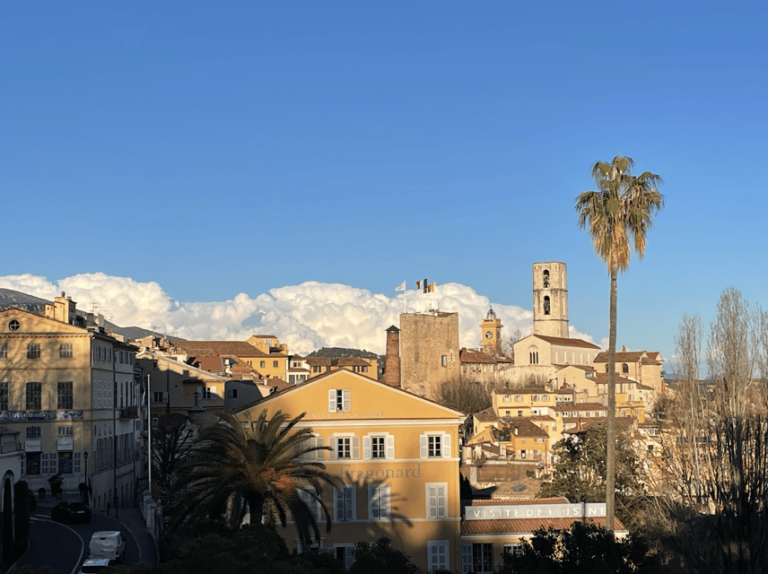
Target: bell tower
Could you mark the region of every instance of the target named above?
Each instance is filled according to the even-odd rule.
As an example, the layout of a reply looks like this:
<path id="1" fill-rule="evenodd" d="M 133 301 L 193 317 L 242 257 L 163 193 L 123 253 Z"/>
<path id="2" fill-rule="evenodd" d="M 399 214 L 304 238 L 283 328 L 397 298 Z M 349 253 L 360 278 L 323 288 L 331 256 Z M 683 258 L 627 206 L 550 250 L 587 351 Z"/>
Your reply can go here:
<path id="1" fill-rule="evenodd" d="M 493 356 L 502 356 L 501 331 L 502 326 L 500 319 L 496 318 L 495 313 L 491 307 L 488 312 L 485 319 L 481 322 L 482 351 Z"/>
<path id="2" fill-rule="evenodd" d="M 533 263 L 533 294 L 534 334 L 564 338 L 569 338 L 568 319 L 567 277 L 566 264 L 559 262 Z"/>

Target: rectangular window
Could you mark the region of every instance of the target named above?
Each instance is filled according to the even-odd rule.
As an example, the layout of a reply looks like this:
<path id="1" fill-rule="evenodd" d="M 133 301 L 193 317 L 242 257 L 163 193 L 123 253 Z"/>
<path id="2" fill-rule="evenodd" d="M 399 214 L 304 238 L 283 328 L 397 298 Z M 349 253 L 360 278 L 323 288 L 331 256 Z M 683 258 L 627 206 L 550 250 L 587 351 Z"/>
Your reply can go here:
<path id="1" fill-rule="evenodd" d="M 4 383 L 0 383 L 0 411 L 4 411 L 8 410 L 9 400 L 9 387 L 7 382 L 2 382 Z"/>
<path id="2" fill-rule="evenodd" d="M 427 545 L 428 557 L 428 571 L 429 573 L 437 571 L 449 571 L 449 560 L 448 555 L 449 545 L 449 541 L 445 540 L 439 541 L 428 541 Z"/>
<path id="3" fill-rule="evenodd" d="M 477 574 L 487 572 L 493 572 L 493 545 L 489 543 L 476 543 L 472 545 L 472 571 Z"/>
<path id="4" fill-rule="evenodd" d="M 4 359 L 7 358 L 7 342 L 2 342 L 4 343 L 0 343 L 0 358 Z"/>
<path id="5" fill-rule="evenodd" d="M 354 456 L 353 447 L 357 437 L 335 437 L 336 445 L 336 458 L 343 459 L 359 458 L 359 456 Z"/>
<path id="6" fill-rule="evenodd" d="M 441 366 L 443 367 L 447 367 L 447 357 L 446 355 L 442 355 L 441 358 Z"/>
<path id="7" fill-rule="evenodd" d="M 40 475 L 41 471 L 41 452 L 26 452 L 26 475 Z"/>
<path id="8" fill-rule="evenodd" d="M 447 514 L 447 506 L 446 499 L 447 483 L 427 483 L 426 486 L 427 508 L 427 518 L 446 518 Z"/>
<path id="9" fill-rule="evenodd" d="M 276 360 L 274 361 L 273 362 L 273 368 L 277 368 L 279 364 L 280 363 Z"/>
<path id="10" fill-rule="evenodd" d="M 58 429 L 58 436 L 63 436 L 68 437 L 73 436 L 73 427 L 71 426 L 59 426 Z"/>
<path id="11" fill-rule="evenodd" d="M 511 397 L 508 395 L 504 395 L 502 400 L 504 401 L 502 402 L 510 402 Z"/>
<path id="12" fill-rule="evenodd" d="M 346 389 L 339 389 L 335 390 L 329 390 L 329 412 L 349 412 L 351 403 L 350 398 L 350 390 Z"/>
<path id="13" fill-rule="evenodd" d="M 72 343 L 61 343 L 59 349 L 59 358 L 72 358 L 73 354 Z"/>
<path id="14" fill-rule="evenodd" d="M 58 463 L 59 465 L 58 472 L 62 474 L 73 474 L 73 452 L 59 452 L 58 455 Z"/>
<path id="15" fill-rule="evenodd" d="M 428 436 L 428 457 L 442 457 L 441 445 L 442 441 L 441 442 L 442 436 Z"/>
<path id="16" fill-rule="evenodd" d="M 40 359 L 40 345 L 36 343 L 29 343 L 27 346 L 27 359 Z"/>
<path id="17" fill-rule="evenodd" d="M 386 458 L 386 452 L 385 437 L 371 437 L 371 458 Z"/>
<path id="18" fill-rule="evenodd" d="M 355 520 L 355 514 L 356 490 L 354 485 L 349 486 L 344 486 L 340 489 L 334 489 L 334 520 L 339 522 L 344 521 L 350 521 Z"/>
<path id="19" fill-rule="evenodd" d="M 266 362 L 264 361 L 260 361 L 260 368 L 265 368 L 266 364 Z"/>
<path id="20" fill-rule="evenodd" d="M 26 383 L 26 410 L 41 410 L 41 383 L 38 382 Z"/>
<path id="21" fill-rule="evenodd" d="M 369 504 L 369 519 L 374 520 L 386 520 L 390 518 L 390 484 L 377 484 L 368 486 Z"/>
<path id="22" fill-rule="evenodd" d="M 27 426 L 26 429 L 26 438 L 30 439 L 39 438 L 41 437 L 41 427 L 37 426 Z"/>
<path id="23" fill-rule="evenodd" d="M 314 518 L 318 523 L 321 519 L 321 506 L 320 501 L 316 495 L 314 488 L 311 487 L 299 488 L 299 494 L 300 498 L 307 506 L 311 512 Z"/>
<path id="24" fill-rule="evenodd" d="M 58 382 L 57 410 L 69 410 L 73 409 L 73 382 Z"/>

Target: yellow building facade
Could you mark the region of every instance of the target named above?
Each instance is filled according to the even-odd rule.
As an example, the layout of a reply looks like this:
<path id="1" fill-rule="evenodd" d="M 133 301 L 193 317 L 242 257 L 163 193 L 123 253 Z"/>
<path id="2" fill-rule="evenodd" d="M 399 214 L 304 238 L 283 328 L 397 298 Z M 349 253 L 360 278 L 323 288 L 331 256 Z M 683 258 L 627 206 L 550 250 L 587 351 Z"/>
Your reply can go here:
<path id="1" fill-rule="evenodd" d="M 341 487 L 321 493 L 321 497 L 332 514 L 333 528 L 327 533 L 323 531 L 319 546 L 350 564 L 355 542 L 373 542 L 382 537 L 390 538 L 394 547 L 403 551 L 422 569 L 457 570 L 461 568 L 459 466 L 459 427 L 464 421 L 464 414 L 418 396 L 373 380 L 361 374 L 343 369 L 324 374 L 269 396 L 239 413 L 242 418 L 248 413 L 254 420 L 264 408 L 270 413 L 281 411 L 293 417 L 306 413 L 298 427 L 311 427 L 314 435 L 314 444 L 332 449 L 317 453 L 329 472 L 340 480 Z M 290 523 L 284 535 L 289 545 L 299 543 Z M 320 520 L 320 507 L 312 508 Z"/>

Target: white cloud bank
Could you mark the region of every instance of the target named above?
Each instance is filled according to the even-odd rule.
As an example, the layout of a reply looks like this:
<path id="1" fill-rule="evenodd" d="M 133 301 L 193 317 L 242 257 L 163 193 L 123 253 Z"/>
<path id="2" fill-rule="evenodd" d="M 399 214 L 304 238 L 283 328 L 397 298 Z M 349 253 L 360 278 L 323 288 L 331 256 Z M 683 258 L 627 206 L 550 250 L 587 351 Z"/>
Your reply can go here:
<path id="1" fill-rule="evenodd" d="M 326 346 L 352 347 L 383 354 L 385 347 L 385 330 L 391 325 L 399 326 L 399 314 L 403 312 L 421 312 L 430 308 L 459 313 L 460 345 L 470 348 L 480 347 L 480 324 L 491 304 L 488 298 L 477 293 L 470 287 L 456 283 L 438 285 L 436 293 L 425 294 L 413 290 L 390 297 L 345 285 L 309 281 L 298 285 L 275 288 L 254 298 L 242 292 L 230 300 L 215 302 L 180 302 L 172 298 L 155 282 L 138 282 L 130 278 L 94 273 L 71 276 L 54 283 L 45 278 L 28 274 L 0 277 L 0 287 L 51 300 L 63 291 L 74 299 L 82 311 L 94 310 L 119 326 L 136 326 L 191 340 L 244 340 L 254 334 L 272 334 L 288 345 L 291 352 L 304 354 Z M 532 330 L 532 311 L 517 306 L 493 304 L 493 309 L 504 326 L 503 337 L 519 329 L 526 335 Z M 571 326 L 571 336 L 593 341 L 590 336 L 578 332 Z"/>

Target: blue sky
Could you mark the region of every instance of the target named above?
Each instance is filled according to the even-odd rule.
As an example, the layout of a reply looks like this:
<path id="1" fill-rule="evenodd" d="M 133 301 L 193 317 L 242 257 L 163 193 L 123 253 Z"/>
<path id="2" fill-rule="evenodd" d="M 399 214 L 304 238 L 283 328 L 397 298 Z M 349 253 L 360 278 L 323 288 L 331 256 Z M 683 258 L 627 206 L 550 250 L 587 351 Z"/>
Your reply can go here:
<path id="1" fill-rule="evenodd" d="M 671 353 L 682 313 L 700 313 L 708 325 L 722 289 L 736 286 L 750 302 L 766 305 L 764 259 L 768 197 L 761 167 L 768 156 L 766 111 L 768 3 L 762 2 L 375 3 L 299 2 L 13 3 L 0 8 L 0 182 L 6 243 L 0 275 L 41 277 L 56 285 L 73 275 L 96 274 L 158 284 L 176 302 L 216 302 L 310 281 L 343 285 L 393 297 L 396 284 L 422 278 L 467 286 L 494 304 L 531 308 L 531 263 L 554 260 L 568 263 L 571 325 L 599 342 L 608 335 L 608 278 L 585 233 L 577 228 L 573 198 L 591 187 L 590 165 L 620 153 L 634 157 L 637 169 L 661 174 L 666 204 L 649 235 L 646 257 L 619 279 L 619 344 Z"/>

